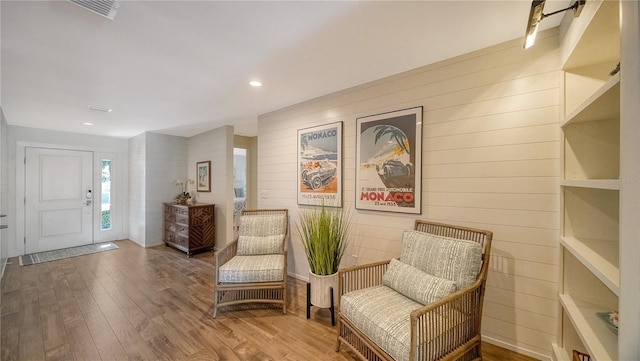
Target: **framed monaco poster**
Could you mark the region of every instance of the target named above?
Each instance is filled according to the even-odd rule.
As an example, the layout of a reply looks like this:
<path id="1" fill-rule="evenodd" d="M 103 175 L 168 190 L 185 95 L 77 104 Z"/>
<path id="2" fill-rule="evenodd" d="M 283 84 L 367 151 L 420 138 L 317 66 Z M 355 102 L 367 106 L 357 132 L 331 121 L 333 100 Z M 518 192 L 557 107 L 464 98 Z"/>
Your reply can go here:
<path id="1" fill-rule="evenodd" d="M 422 125 L 423 107 L 415 107 L 386 113 L 363 117 L 356 120 L 356 199 L 355 204 L 357 209 L 421 214 L 421 183 Z"/>
<path id="2" fill-rule="evenodd" d="M 297 202 L 301 205 L 323 205 L 333 207 L 342 207 L 342 121 L 329 124 L 298 130 L 298 159 Z"/>

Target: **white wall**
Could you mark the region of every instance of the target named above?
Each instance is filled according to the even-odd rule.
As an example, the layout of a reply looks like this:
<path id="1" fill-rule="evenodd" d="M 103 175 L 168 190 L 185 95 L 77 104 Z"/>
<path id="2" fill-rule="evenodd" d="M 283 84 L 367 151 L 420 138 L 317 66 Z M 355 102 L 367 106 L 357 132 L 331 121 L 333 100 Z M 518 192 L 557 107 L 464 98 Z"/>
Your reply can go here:
<path id="1" fill-rule="evenodd" d="M 163 244 L 163 229 L 164 213 L 163 202 L 175 202 L 175 196 L 181 191 L 175 184 L 176 180 L 180 179 L 184 180 L 187 176 L 187 138 L 147 132 L 129 139 L 129 163 L 130 221 L 129 238 L 143 247 L 150 247 Z"/>
<path id="2" fill-rule="evenodd" d="M 163 202 L 175 202 L 175 196 L 180 192 L 180 188 L 175 185 L 176 180 L 186 178 L 187 170 L 187 139 L 183 137 L 172 136 L 153 133 L 147 133 L 146 140 L 146 196 L 145 200 L 146 230 L 145 243 L 146 247 L 163 244 L 163 229 L 164 213 Z M 190 187 L 189 192 L 193 190 L 194 186 Z"/>
<path id="3" fill-rule="evenodd" d="M 233 149 L 234 145 L 233 126 L 225 126 L 188 138 L 188 174 L 191 179 L 196 179 L 196 162 L 211 161 L 211 192 L 196 192 L 195 197 L 198 202 L 215 204 L 215 222 L 216 232 L 215 249 L 219 248 L 233 240 Z"/>
<path id="4" fill-rule="evenodd" d="M 128 210 L 128 187 L 124 186 L 128 183 L 128 143 L 126 139 L 90 135 L 14 126 L 8 126 L 8 175 L 9 183 L 5 190 L 12 195 L 8 200 L 7 221 L 10 227 L 5 234 L 9 238 L 8 247 L 9 258 L 24 254 L 24 205 L 23 201 L 24 193 L 24 166 L 25 148 L 29 146 L 90 151 L 97 153 L 109 153 L 114 155 L 114 172 L 121 175 L 112 181 L 114 189 L 121 189 L 123 194 L 118 195 L 116 204 L 111 205 L 117 208 L 119 216 L 112 220 L 112 233 L 117 240 L 127 237 L 129 215 Z M 99 189 L 99 177 L 94 177 L 94 189 Z M 94 222 L 99 221 L 99 216 L 94 216 Z"/>
<path id="5" fill-rule="evenodd" d="M 195 184 L 189 186 L 188 190 L 192 195 L 192 199 L 200 203 L 215 203 L 216 247 L 223 245 L 232 239 L 233 202 L 233 127 L 225 126 L 188 138 L 165 135 L 147 132 L 129 139 L 129 157 L 130 221 L 129 238 L 144 247 L 150 247 L 163 243 L 163 202 L 173 202 L 180 190 L 175 184 L 175 180 L 188 178 L 196 180 L 196 163 L 202 161 L 211 161 L 211 192 L 196 192 Z"/>
<path id="6" fill-rule="evenodd" d="M 145 201 L 146 193 L 146 132 L 139 135 L 128 139 L 129 157 L 129 201 L 128 205 L 129 211 L 129 239 L 143 246 L 145 245 L 146 239 L 145 227 L 146 223 L 146 205 Z"/>
<path id="7" fill-rule="evenodd" d="M 260 116 L 258 126 L 258 207 L 263 208 L 289 208 L 292 223 L 298 220 L 296 193 L 296 141 L 298 129 L 339 121 L 344 122 L 343 183 L 345 208 L 354 207 L 355 191 L 355 120 L 359 117 L 418 106 L 424 106 L 422 170 L 422 215 L 412 215 L 356 210 L 356 222 L 343 266 L 367 263 L 399 256 L 402 230 L 411 229 L 416 218 L 492 230 L 494 237 L 485 301 L 482 333 L 485 340 L 540 358 L 548 358 L 556 335 L 558 261 L 557 257 L 559 160 L 559 134 L 558 130 L 561 77 L 559 69 L 558 30 L 540 33 L 535 47 L 524 52 L 520 39 L 505 43 L 332 94 Z M 308 266 L 297 236 L 293 231 L 290 246 L 289 273 L 300 278 L 308 277 Z"/>

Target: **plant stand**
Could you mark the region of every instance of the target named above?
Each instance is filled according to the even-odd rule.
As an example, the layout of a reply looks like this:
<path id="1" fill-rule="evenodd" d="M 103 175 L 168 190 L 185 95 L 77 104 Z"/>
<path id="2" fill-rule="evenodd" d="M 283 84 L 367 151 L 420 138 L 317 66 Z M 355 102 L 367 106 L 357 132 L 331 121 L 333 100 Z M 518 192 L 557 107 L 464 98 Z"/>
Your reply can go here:
<path id="1" fill-rule="evenodd" d="M 330 309 L 331 317 L 331 325 L 335 327 L 335 307 L 333 299 L 334 299 L 334 291 L 333 286 L 329 288 L 331 300 L 329 308 Z M 311 298 L 311 283 L 307 282 L 307 299 L 306 318 L 309 319 L 310 317 L 311 306 L 314 306 L 312 303 Z M 316 307 L 325 308 L 327 307 L 316 306 Z"/>
<path id="2" fill-rule="evenodd" d="M 309 274 L 309 281 L 307 284 L 307 319 L 310 319 L 310 309 L 312 305 L 321 308 L 329 308 L 331 312 L 331 323 L 333 327 L 335 324 L 334 290 L 338 290 L 338 274 L 337 272 L 331 275 L 317 275 L 310 271 Z"/>

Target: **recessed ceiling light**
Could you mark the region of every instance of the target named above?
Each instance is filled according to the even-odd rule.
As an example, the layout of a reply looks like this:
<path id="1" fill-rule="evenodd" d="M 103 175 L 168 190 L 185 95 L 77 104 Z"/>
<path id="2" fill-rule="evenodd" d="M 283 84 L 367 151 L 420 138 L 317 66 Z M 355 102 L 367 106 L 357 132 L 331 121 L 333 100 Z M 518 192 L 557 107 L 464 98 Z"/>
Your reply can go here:
<path id="1" fill-rule="evenodd" d="M 83 125 L 92 126 L 95 124 L 93 123 L 87 122 L 83 122 Z"/>
<path id="2" fill-rule="evenodd" d="M 112 109 L 110 108 L 95 106 L 90 105 L 89 108 L 91 110 L 103 112 L 107 112 L 108 113 L 112 112 Z"/>
<path id="3" fill-rule="evenodd" d="M 263 84 L 259 81 L 253 80 L 255 81 L 250 81 L 249 85 L 253 86 L 254 87 L 261 87 L 262 85 Z"/>

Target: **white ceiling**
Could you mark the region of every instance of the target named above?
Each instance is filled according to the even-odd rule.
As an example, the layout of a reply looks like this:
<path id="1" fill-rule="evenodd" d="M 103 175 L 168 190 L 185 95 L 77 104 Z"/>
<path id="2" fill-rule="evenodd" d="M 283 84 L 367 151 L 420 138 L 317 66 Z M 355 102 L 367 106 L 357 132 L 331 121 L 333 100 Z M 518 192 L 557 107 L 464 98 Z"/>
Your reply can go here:
<path id="1" fill-rule="evenodd" d="M 497 1 L 315 1 L 285 2 L 263 1 L 121 1 L 115 19 L 111 21 L 66 1 L 11 1 L 1 0 L 1 61 L 0 100 L 7 122 L 11 125 L 129 138 L 148 130 L 187 137 L 224 125 L 233 125 L 238 135 L 256 135 L 258 115 L 326 94 L 412 69 L 495 44 L 523 36 L 531 2 L 527 0 Z M 570 5 L 568 1 L 547 1 L 545 13 Z M 546 19 L 541 25 L 542 29 L 558 25 L 561 19 L 559 15 Z M 111 113 L 91 111 L 89 105 L 114 109 Z M 249 87 L 248 82 L 255 78 L 265 83 L 261 88 Z M 92 122 L 95 126 L 84 126 L 82 122 Z"/>

